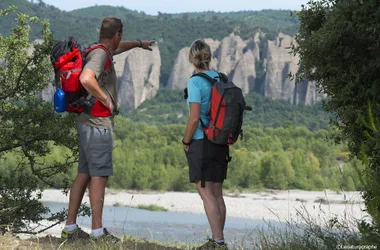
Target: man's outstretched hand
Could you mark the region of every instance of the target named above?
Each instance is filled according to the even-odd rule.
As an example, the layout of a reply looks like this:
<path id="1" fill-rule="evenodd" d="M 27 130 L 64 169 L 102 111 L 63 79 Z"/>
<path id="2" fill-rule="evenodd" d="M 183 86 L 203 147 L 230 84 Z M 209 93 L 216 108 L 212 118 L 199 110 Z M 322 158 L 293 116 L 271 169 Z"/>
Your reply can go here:
<path id="1" fill-rule="evenodd" d="M 152 51 L 152 47 L 151 46 L 156 42 L 153 40 L 141 40 L 142 48 L 147 50 Z"/>

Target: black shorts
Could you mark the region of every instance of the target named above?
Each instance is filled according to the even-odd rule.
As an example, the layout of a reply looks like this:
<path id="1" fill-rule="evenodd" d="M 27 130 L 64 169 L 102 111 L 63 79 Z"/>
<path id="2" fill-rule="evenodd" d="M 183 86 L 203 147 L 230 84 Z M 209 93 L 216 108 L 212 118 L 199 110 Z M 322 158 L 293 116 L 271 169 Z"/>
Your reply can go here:
<path id="1" fill-rule="evenodd" d="M 218 145 L 211 142 L 206 138 L 202 139 L 192 140 L 189 146 L 188 152 L 185 151 L 186 156 L 188 161 L 189 171 L 189 176 L 190 182 L 202 181 L 202 175 L 204 176 L 204 180 L 207 182 L 223 183 L 227 176 L 227 167 L 228 163 L 227 159 L 228 155 L 228 145 Z"/>

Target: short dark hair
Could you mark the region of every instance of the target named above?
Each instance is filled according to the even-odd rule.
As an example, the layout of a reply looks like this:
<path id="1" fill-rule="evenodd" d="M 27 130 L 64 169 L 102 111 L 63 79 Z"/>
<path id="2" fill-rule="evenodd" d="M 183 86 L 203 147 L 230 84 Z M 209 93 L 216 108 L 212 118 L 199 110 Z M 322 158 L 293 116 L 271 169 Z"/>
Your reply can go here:
<path id="1" fill-rule="evenodd" d="M 121 19 L 114 17 L 107 17 L 103 19 L 100 32 L 100 39 L 110 39 L 114 37 L 117 32 L 121 33 L 123 30 L 123 23 L 122 23 Z"/>

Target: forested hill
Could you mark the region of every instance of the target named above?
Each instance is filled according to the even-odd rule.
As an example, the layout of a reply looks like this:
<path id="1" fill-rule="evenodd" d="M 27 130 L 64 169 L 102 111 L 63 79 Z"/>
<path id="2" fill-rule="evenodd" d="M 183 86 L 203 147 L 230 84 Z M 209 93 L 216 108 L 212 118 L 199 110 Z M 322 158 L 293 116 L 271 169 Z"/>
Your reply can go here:
<path id="1" fill-rule="evenodd" d="M 298 30 L 298 20 L 291 17 L 289 11 L 270 10 L 256 11 L 247 11 L 224 13 L 210 12 L 175 14 L 160 13 L 155 16 L 127 9 L 123 7 L 97 6 L 67 12 L 46 4 L 42 1 L 34 1 L 34 3 L 24 0 L 1 0 L 0 5 L 0 10 L 15 4 L 21 12 L 50 20 L 52 30 L 56 39 L 62 39 L 70 35 L 76 36 L 80 43 L 87 44 L 96 41 L 101 20 L 105 16 L 118 16 L 124 21 L 125 27 L 124 39 L 155 39 L 159 45 L 162 63 L 161 70 L 161 84 L 165 84 L 179 50 L 190 45 L 193 40 L 202 37 L 208 37 L 221 40 L 232 32 L 246 40 L 259 29 L 266 33 L 266 39 L 273 39 L 279 31 L 293 36 Z M 274 101 L 251 92 L 247 97 L 247 103 L 254 107 L 254 111 L 246 114 L 245 124 L 261 124 L 266 126 L 277 127 L 287 123 L 305 126 L 312 130 L 323 129 L 327 128 L 329 118 L 322 110 L 321 105 L 308 107 L 304 106 L 293 106 L 284 101 Z M 169 124 L 184 123 L 188 112 L 182 97 L 181 91 L 160 88 L 157 96 L 151 100 L 143 103 L 138 109 L 123 115 L 137 122 L 144 122 L 150 124 Z M 9 34 L 11 29 L 15 24 L 14 16 L 9 16 L 2 19 L 0 23 L 0 33 L 5 36 Z M 31 39 L 39 38 L 38 27 L 32 26 Z"/>
<path id="2" fill-rule="evenodd" d="M 233 32 L 246 40 L 258 30 L 265 32 L 268 39 L 273 39 L 280 31 L 286 34 L 293 35 L 297 32 L 299 26 L 298 21 L 290 16 L 290 11 L 280 10 L 246 11 L 225 13 L 209 12 L 177 14 L 170 14 L 160 13 L 154 16 L 120 7 L 102 6 L 96 6 L 69 12 L 62 11 L 41 1 L 30 2 L 26 0 L 1 0 L 0 9 L 4 9 L 10 5 L 16 5 L 21 12 L 31 15 L 35 15 L 41 18 L 51 20 L 51 29 L 58 40 L 70 35 L 75 36 L 83 44 L 87 44 L 97 41 L 98 31 L 102 18 L 110 15 L 119 17 L 125 22 L 125 30 L 124 39 L 155 39 L 159 44 L 162 62 L 161 75 L 161 83 L 166 83 L 178 52 L 182 48 L 188 46 L 196 39 L 206 37 L 220 40 Z M 0 23 L 0 34 L 7 36 L 14 24 L 14 17 L 10 16 Z M 39 37 L 38 30 L 35 26 L 32 30 L 32 40 Z"/>
<path id="3" fill-rule="evenodd" d="M 331 116 L 324 112 L 321 103 L 314 105 L 292 105 L 286 101 L 274 100 L 262 96 L 254 92 L 252 92 L 245 96 L 245 100 L 247 104 L 253 107 L 253 111 L 245 111 L 244 122 L 245 126 L 261 125 L 267 127 L 277 128 L 289 125 L 297 125 L 304 126 L 313 131 L 321 129 L 327 129 Z M 188 118 L 188 109 L 184 100 L 182 90 L 172 90 L 165 88 L 161 88 L 154 99 L 146 101 L 136 109 L 130 112 L 121 113 L 123 116 L 130 119 L 135 122 L 143 122 L 152 125 L 175 124 L 185 124 Z"/>

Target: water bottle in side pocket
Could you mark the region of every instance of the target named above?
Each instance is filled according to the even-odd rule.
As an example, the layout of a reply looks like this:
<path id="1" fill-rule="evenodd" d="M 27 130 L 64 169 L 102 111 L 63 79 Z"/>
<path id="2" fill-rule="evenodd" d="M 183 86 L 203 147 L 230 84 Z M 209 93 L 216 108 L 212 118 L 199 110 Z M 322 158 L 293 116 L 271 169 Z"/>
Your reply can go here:
<path id="1" fill-rule="evenodd" d="M 66 110 L 66 96 L 64 91 L 60 88 L 58 88 L 55 93 L 54 96 L 54 110 L 59 113 L 67 111 Z"/>

